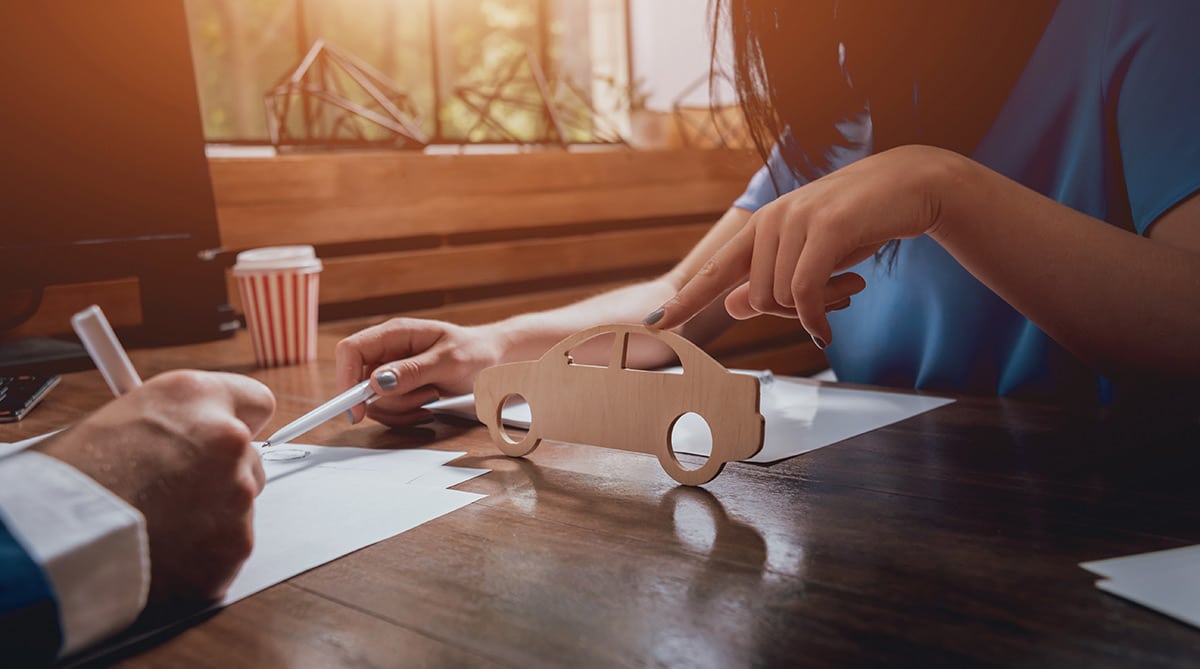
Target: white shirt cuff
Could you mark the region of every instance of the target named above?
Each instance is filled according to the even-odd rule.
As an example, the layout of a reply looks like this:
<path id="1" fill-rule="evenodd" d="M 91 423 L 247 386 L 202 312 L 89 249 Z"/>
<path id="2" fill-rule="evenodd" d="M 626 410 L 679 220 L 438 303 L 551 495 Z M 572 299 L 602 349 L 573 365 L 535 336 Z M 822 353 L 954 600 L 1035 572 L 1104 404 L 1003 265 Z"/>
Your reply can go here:
<path id="1" fill-rule="evenodd" d="M 0 459 L 0 507 L 8 527 L 43 570 L 56 593 L 63 638 L 60 656 L 69 655 L 132 624 L 146 604 L 150 582 L 150 561 L 144 517 L 140 512 L 78 470 L 61 461 L 38 452 L 24 451 Z"/>

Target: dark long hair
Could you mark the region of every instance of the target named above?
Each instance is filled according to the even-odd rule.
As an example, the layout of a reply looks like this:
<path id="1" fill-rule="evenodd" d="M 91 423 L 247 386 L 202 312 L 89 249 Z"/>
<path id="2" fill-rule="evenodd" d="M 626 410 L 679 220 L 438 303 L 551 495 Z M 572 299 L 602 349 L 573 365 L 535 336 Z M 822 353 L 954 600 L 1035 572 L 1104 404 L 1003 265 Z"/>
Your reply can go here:
<path id="1" fill-rule="evenodd" d="M 733 78 L 751 138 L 764 161 L 777 143 L 792 173 L 808 181 L 828 171 L 831 148 L 850 143 L 836 125 L 870 110 L 875 151 L 912 143 L 930 144 L 969 154 L 991 125 L 1042 34 L 1057 0 L 711 0 L 714 72 L 718 69 L 716 43 L 725 31 L 731 37 Z"/>

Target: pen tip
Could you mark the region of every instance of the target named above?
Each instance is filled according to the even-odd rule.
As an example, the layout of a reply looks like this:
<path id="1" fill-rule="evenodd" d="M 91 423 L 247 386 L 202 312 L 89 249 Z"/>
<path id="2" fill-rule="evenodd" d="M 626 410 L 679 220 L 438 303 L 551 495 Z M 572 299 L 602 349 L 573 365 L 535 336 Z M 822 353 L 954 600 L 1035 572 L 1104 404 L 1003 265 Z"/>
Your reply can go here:
<path id="1" fill-rule="evenodd" d="M 271 446 L 271 442 L 269 440 L 264 442 L 262 448 L 265 449 Z"/>

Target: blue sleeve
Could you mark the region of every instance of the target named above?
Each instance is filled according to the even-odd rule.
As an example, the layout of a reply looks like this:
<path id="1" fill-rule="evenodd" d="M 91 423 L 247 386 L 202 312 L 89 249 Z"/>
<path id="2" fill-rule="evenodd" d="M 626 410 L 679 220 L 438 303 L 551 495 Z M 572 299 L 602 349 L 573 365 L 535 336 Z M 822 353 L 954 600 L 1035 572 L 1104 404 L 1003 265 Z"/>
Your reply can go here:
<path id="1" fill-rule="evenodd" d="M 56 658 L 62 641 L 57 605 L 51 585 L 43 572 L 8 529 L 0 517 L 0 662 L 7 666 L 42 666 L 51 664 Z"/>
<path id="2" fill-rule="evenodd" d="M 781 196 L 799 188 L 806 182 L 801 182 L 786 163 L 777 144 L 772 150 L 765 165 L 752 177 L 744 193 L 734 201 L 733 206 L 753 212 Z M 871 154 L 873 143 L 873 130 L 869 114 L 865 111 L 838 124 L 838 128 L 846 139 L 847 146 L 833 146 L 827 154 L 828 170 L 833 171 Z M 786 133 L 783 142 L 791 141 L 791 135 Z M 817 170 L 819 175 L 824 170 Z"/>
<path id="3" fill-rule="evenodd" d="M 782 158 L 778 144 L 771 151 L 766 165 L 759 169 L 751 179 L 744 193 L 734 201 L 733 206 L 753 212 L 772 201 L 781 195 L 798 188 L 800 184 Z"/>
<path id="4" fill-rule="evenodd" d="M 1104 73 L 1108 87 L 1105 94 L 1121 157 L 1124 179 L 1134 225 L 1142 235 L 1159 216 L 1200 189 L 1200 42 L 1195 31 L 1200 24 L 1200 3 L 1193 0 L 1129 0 L 1115 3 L 1109 25 L 1109 38 Z"/>

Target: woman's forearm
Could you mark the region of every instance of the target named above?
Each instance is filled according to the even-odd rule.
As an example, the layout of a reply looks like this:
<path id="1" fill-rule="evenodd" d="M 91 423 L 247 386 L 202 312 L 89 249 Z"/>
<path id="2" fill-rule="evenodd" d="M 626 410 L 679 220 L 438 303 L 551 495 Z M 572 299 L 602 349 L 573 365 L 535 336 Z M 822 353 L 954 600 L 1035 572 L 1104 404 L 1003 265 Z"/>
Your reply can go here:
<path id="1" fill-rule="evenodd" d="M 615 289 L 566 306 L 546 311 L 520 315 L 484 326 L 502 345 L 502 362 L 509 362 L 537 358 L 554 344 L 577 331 L 603 323 L 638 322 L 677 291 L 689 275 L 695 273 L 706 260 L 744 225 L 750 214 L 744 210 L 731 208 L 680 263 L 668 273 L 655 279 Z M 705 313 L 679 328 L 679 333 L 701 345 L 719 334 L 731 321 L 718 299 Z M 670 364 L 674 354 L 666 347 L 641 337 L 630 342 L 628 363 L 633 367 L 650 368 Z M 597 364 L 607 364 L 609 352 L 601 342 L 600 346 L 582 346 L 574 352 L 575 360 Z"/>
<path id="2" fill-rule="evenodd" d="M 537 358 L 557 342 L 575 332 L 598 324 L 620 322 L 636 322 L 647 312 L 672 293 L 673 289 L 660 278 L 615 289 L 563 307 L 546 311 L 519 315 L 484 327 L 491 330 L 502 346 L 502 363 Z M 592 364 L 607 364 L 608 352 L 604 346 L 589 346 L 585 344 L 572 353 L 577 361 Z M 640 364 L 658 366 L 669 362 L 669 353 L 636 351 L 631 341 L 630 356 Z"/>
<path id="3" fill-rule="evenodd" d="M 948 170 L 949 181 L 942 189 L 940 217 L 928 233 L 953 255 L 968 271 L 1078 357 L 1106 375 L 1200 376 L 1200 251 L 1135 235 L 1055 202 L 972 161 L 961 159 L 960 167 Z M 1186 234 L 1200 236 L 1200 199 L 1192 198 L 1169 215 L 1186 224 Z"/>

